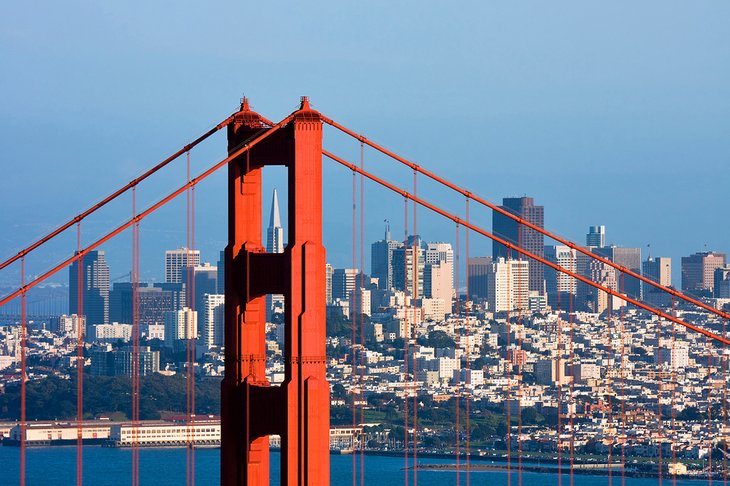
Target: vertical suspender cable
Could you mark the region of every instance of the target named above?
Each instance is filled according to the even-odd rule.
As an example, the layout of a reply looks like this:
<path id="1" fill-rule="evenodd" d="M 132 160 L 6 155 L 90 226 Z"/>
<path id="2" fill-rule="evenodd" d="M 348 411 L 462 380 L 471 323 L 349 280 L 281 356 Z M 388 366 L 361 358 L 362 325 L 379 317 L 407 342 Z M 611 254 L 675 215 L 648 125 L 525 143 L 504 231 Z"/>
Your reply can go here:
<path id="1" fill-rule="evenodd" d="M 626 477 L 625 472 L 625 447 L 627 438 L 626 433 L 626 421 L 625 404 L 626 400 L 625 385 L 625 371 L 624 367 L 625 353 L 625 315 L 625 305 L 620 308 L 620 326 L 621 348 L 620 354 L 621 358 L 620 367 L 621 391 L 621 425 L 622 429 L 621 456 L 621 485 L 625 486 Z M 624 294 L 625 275 L 622 271 L 620 275 L 620 293 Z"/>
<path id="2" fill-rule="evenodd" d="M 357 316 L 358 312 L 357 305 L 357 288 L 353 288 L 350 300 L 351 300 L 350 315 L 352 323 L 351 342 L 351 359 L 352 363 L 351 384 L 351 394 L 352 402 L 351 406 L 352 422 L 352 427 L 356 429 L 358 420 L 357 407 L 358 393 L 356 393 L 358 368 L 357 353 Z M 352 255 L 352 270 L 356 269 L 357 255 L 357 246 L 356 244 L 357 236 L 357 174 L 354 170 L 352 173 L 352 239 L 351 243 Z M 352 452 L 352 485 L 356 486 L 357 482 L 357 454 L 354 449 Z M 353 442 L 353 449 L 356 447 Z M 357 279 L 357 275 L 353 278 Z"/>
<path id="3" fill-rule="evenodd" d="M 21 257 L 21 288 L 23 288 L 21 295 L 21 316 L 20 343 L 21 365 L 20 383 L 21 389 L 20 426 L 20 438 L 19 442 L 20 452 L 20 480 L 19 482 L 21 486 L 25 486 L 26 460 L 26 429 L 27 425 L 26 408 L 26 383 L 27 379 L 26 360 L 27 336 L 27 317 L 26 313 L 27 300 L 25 288 L 25 257 Z"/>
<path id="4" fill-rule="evenodd" d="M 611 376 L 613 372 L 612 345 L 613 334 L 612 336 L 613 309 L 615 298 L 611 296 L 607 296 L 609 300 L 608 305 L 607 327 L 606 370 L 605 394 L 606 398 L 607 419 L 606 426 L 604 429 L 604 433 L 611 428 L 613 419 L 611 394 L 612 390 L 612 381 Z M 612 457 L 613 439 L 609 440 L 607 436 L 608 445 L 607 450 L 608 480 L 609 486 L 613 485 Z"/>
<path id="5" fill-rule="evenodd" d="M 671 441 L 672 457 L 672 462 L 676 465 L 676 444 L 675 442 L 677 437 L 676 424 L 676 406 L 675 406 L 677 382 L 676 371 L 676 367 L 673 362 L 671 367 L 672 383 L 671 417 L 672 443 Z M 675 324 L 672 320 L 671 339 L 671 355 L 675 356 L 676 333 Z M 676 316 L 676 300 L 674 296 L 672 296 L 672 316 Z M 672 474 L 672 482 L 673 486 L 676 486 L 677 478 L 677 474 Z"/>
<path id="6" fill-rule="evenodd" d="M 404 459 L 405 463 L 404 470 L 404 485 L 408 486 L 409 482 L 409 457 L 408 450 L 410 445 L 409 436 L 409 395 L 410 391 L 407 384 L 410 371 L 409 364 L 409 345 L 412 328 L 410 320 L 414 316 L 409 316 L 406 300 L 409 296 L 407 255 L 408 251 L 408 199 L 404 197 L 404 237 L 403 258 L 404 300 L 403 305 L 406 310 L 405 317 L 405 323 L 401 325 L 402 332 L 404 343 L 403 392 L 404 398 Z"/>
<path id="7" fill-rule="evenodd" d="M 469 267 L 469 230 L 467 226 L 465 229 L 465 257 L 466 295 L 465 299 L 466 313 L 465 317 L 467 325 L 468 335 L 469 339 L 466 356 L 466 366 L 467 370 L 471 370 L 470 363 L 470 354 L 473 344 L 473 337 L 471 331 L 471 323 L 469 313 L 470 292 L 469 281 L 470 274 Z M 466 486 L 470 486 L 470 396 L 473 389 L 473 385 L 471 371 L 468 371 L 470 378 L 469 388 L 466 394 L 465 409 L 466 420 L 465 441 Z M 470 219 L 469 208 L 469 197 L 467 197 L 465 203 L 465 218 L 468 224 Z M 459 296 L 459 289 L 457 285 L 457 299 Z"/>
<path id="8" fill-rule="evenodd" d="M 185 291 L 187 308 L 185 319 L 185 367 L 187 372 L 185 374 L 185 484 L 189 486 L 191 474 L 192 462 L 190 443 L 192 439 L 190 432 L 190 421 L 192 420 L 190 406 L 191 389 L 190 370 L 190 339 L 192 332 L 192 321 L 193 295 L 192 288 L 195 261 L 193 253 L 190 249 L 192 245 L 190 238 L 190 185 L 185 191 L 185 248 L 187 248 L 185 266 L 185 279 L 186 287 Z M 187 172 L 187 181 L 190 182 L 190 152 L 186 152 L 185 157 Z"/>
<path id="9" fill-rule="evenodd" d="M 193 378 L 194 335 L 196 330 L 193 324 L 194 318 L 194 286 L 195 258 L 193 250 L 192 231 L 192 191 L 189 184 L 186 193 L 186 246 L 187 250 L 186 269 L 185 267 L 187 288 L 186 287 L 187 312 L 185 318 L 186 367 L 187 371 L 186 378 L 186 485 L 193 485 L 193 434 L 192 430 L 194 385 Z M 190 154 L 189 150 L 186 154 L 186 178 L 189 183 L 191 179 Z"/>
<path id="10" fill-rule="evenodd" d="M 412 299 L 414 320 L 413 319 L 414 327 L 413 338 L 417 339 L 417 327 L 420 320 L 420 316 L 417 318 L 416 314 L 418 310 L 417 301 L 421 298 L 419 286 L 419 258 L 422 253 L 417 236 L 417 209 L 418 205 L 413 203 L 413 260 L 412 264 L 413 272 L 412 277 L 414 299 Z M 417 479 L 418 465 L 417 461 L 418 431 L 418 409 L 417 370 L 417 361 L 415 358 L 413 361 L 413 461 L 413 485 L 417 486 Z M 417 196 L 417 171 L 413 170 L 413 195 Z"/>
<path id="11" fill-rule="evenodd" d="M 194 270 L 194 258 L 191 249 L 190 227 L 191 225 L 190 217 L 191 195 L 189 184 L 186 191 L 186 262 L 185 266 L 186 284 L 186 310 L 184 331 L 186 374 L 186 421 L 185 425 L 186 433 L 186 485 L 190 485 L 191 477 L 191 450 L 190 446 L 191 438 L 190 424 L 191 420 L 191 396 L 190 341 L 193 316 L 192 311 L 192 302 L 193 298 L 191 290 Z M 186 152 L 186 179 L 188 183 L 190 182 L 190 161 L 189 152 Z"/>
<path id="12" fill-rule="evenodd" d="M 570 291 L 568 295 L 569 301 L 569 355 L 570 368 L 569 401 L 570 410 L 569 411 L 569 427 L 570 431 L 569 460 L 570 467 L 569 474 L 569 480 L 570 486 L 574 486 L 574 465 L 575 439 L 574 418 L 577 411 L 577 406 L 574 397 L 574 382 L 575 378 L 574 357 L 574 295 L 573 290 L 577 290 L 577 285 L 575 279 L 571 278 L 572 283 L 569 288 Z"/>
<path id="13" fill-rule="evenodd" d="M 132 480 L 133 486 L 139 486 L 139 452 L 140 402 L 140 359 L 139 298 L 140 275 L 139 258 L 139 222 L 135 222 L 132 227 L 132 343 L 131 370 L 132 392 L 132 425 L 133 429 L 132 458 L 133 465 L 132 470 Z M 133 217 L 136 217 L 136 186 L 132 191 L 132 207 Z"/>
<path id="14" fill-rule="evenodd" d="M 361 427 L 364 427 L 364 409 L 363 405 L 364 399 L 364 392 L 365 348 L 364 321 L 365 310 L 363 306 L 363 295 L 365 287 L 364 276 L 364 177 L 361 173 L 360 178 L 360 240 L 359 244 L 360 260 L 360 291 L 357 296 L 359 301 L 360 325 L 360 342 L 363 346 L 362 350 L 363 354 L 362 360 L 363 364 L 360 369 L 360 421 Z M 361 435 L 360 446 L 360 486 L 365 486 L 364 475 L 364 468 L 365 470 L 364 457 L 365 437 L 363 428 Z M 360 167 L 364 172 L 364 144 L 361 140 L 360 145 Z"/>
<path id="15" fill-rule="evenodd" d="M 455 481 L 456 486 L 460 486 L 460 395 L 463 384 L 461 380 L 461 366 L 458 366 L 459 374 L 457 377 L 457 388 L 454 399 L 455 405 L 455 464 L 456 462 L 455 472 L 456 476 Z M 459 255 L 460 251 L 459 230 L 459 224 L 456 222 L 455 231 L 455 244 L 456 248 L 455 255 L 455 270 L 456 292 L 456 310 L 455 314 L 459 316 L 460 305 L 459 292 L 459 286 L 460 282 L 459 275 Z M 456 350 L 460 349 L 460 336 L 458 332 L 456 334 Z"/>
<path id="16" fill-rule="evenodd" d="M 562 486 L 562 443 L 561 439 L 563 430 L 561 418 L 562 412 L 562 394 L 563 366 L 562 359 L 563 355 L 562 344 L 562 330 L 561 307 L 561 280 L 562 276 L 556 271 L 556 302 L 557 318 L 556 333 L 557 337 L 556 350 L 556 362 L 555 366 L 557 382 L 556 387 L 557 410 L 556 421 L 556 432 L 557 474 L 557 482 L 558 486 Z"/>
<path id="17" fill-rule="evenodd" d="M 727 425 L 728 427 L 727 415 L 727 346 L 723 343 L 721 351 L 722 353 L 722 359 L 721 363 L 722 369 L 722 402 L 723 424 L 721 437 L 723 441 L 723 485 L 727 485 L 727 456 L 728 452 L 727 441 Z M 726 329 L 726 319 L 723 319 L 722 324 L 722 336 L 727 338 Z"/>
<path id="18" fill-rule="evenodd" d="M 663 450 L 662 452 L 664 441 L 663 423 L 662 410 L 662 381 L 664 377 L 663 366 L 661 366 L 661 362 L 657 360 L 657 415 L 656 413 L 657 421 L 657 446 L 658 486 L 662 486 L 663 480 Z M 656 336 L 657 342 L 656 353 L 655 357 L 659 357 L 662 334 L 662 327 L 657 325 Z M 670 365 L 672 364 L 670 358 Z"/>
<path id="19" fill-rule="evenodd" d="M 508 301 L 506 316 L 506 352 L 507 364 L 506 369 L 508 370 L 506 382 L 506 393 L 505 397 L 506 411 L 506 427 L 507 479 L 507 486 L 511 486 L 512 474 L 511 469 L 512 463 L 511 450 L 511 414 L 512 400 L 511 396 L 512 380 L 512 358 L 513 352 L 510 348 L 511 342 L 510 306 Z M 507 261 L 511 261 L 511 248 L 507 249 Z M 495 302 L 496 305 L 496 297 Z"/>
<path id="20" fill-rule="evenodd" d="M 77 358 L 76 362 L 77 368 L 77 426 L 76 457 L 76 482 L 77 486 L 83 485 L 83 391 L 84 365 L 84 321 L 82 318 L 83 312 L 81 311 L 83 295 L 81 283 L 81 273 L 83 258 L 77 264 L 78 271 L 77 278 L 77 317 L 76 321 L 77 325 Z M 81 252 L 81 223 L 77 222 L 77 251 Z"/>
<path id="21" fill-rule="evenodd" d="M 712 437 L 712 405 L 711 400 L 713 383 L 711 371 L 712 367 L 712 343 L 709 338 L 706 338 L 707 360 L 707 440 L 707 448 L 708 452 L 707 457 L 707 471 L 708 485 L 712 486 L 712 466 L 713 468 L 712 459 L 713 446 Z"/>
<path id="22" fill-rule="evenodd" d="M 190 420 L 191 439 L 189 447 L 191 460 L 190 471 L 190 486 L 195 486 L 195 450 L 196 432 L 195 428 L 196 412 L 195 369 L 196 353 L 196 344 L 199 333 L 198 327 L 194 325 L 191 340 L 190 362 L 189 365 L 191 385 L 190 386 Z M 190 197 L 191 201 L 190 215 L 191 221 L 191 254 L 194 255 L 196 242 L 195 241 L 195 192 L 196 186 L 192 184 Z M 191 284 L 191 308 L 193 315 L 197 311 L 196 306 L 196 287 L 195 283 L 194 266 Z M 190 156 L 188 151 L 188 162 Z"/>
<path id="23" fill-rule="evenodd" d="M 519 278 L 517 291 L 519 300 L 517 322 L 517 332 L 516 339 L 517 343 L 516 354 L 517 369 L 518 373 L 516 377 L 517 381 L 517 419 L 518 423 L 517 428 L 517 443 L 518 465 L 518 485 L 522 486 L 522 410 L 522 388 L 523 360 L 522 337 L 524 328 L 523 315 L 523 308 L 526 303 L 523 298 L 522 278 Z M 525 229 L 518 224 L 518 247 L 522 247 L 522 233 Z M 528 283 L 527 294 L 529 297 L 529 266 L 528 269 Z M 522 274 L 522 270 L 520 265 L 520 274 Z"/>

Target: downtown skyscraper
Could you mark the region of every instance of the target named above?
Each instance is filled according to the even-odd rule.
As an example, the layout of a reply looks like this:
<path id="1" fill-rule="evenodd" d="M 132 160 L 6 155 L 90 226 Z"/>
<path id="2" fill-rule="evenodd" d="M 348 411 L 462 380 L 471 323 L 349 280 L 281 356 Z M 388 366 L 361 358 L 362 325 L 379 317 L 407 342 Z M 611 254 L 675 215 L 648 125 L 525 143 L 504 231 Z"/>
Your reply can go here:
<path id="1" fill-rule="evenodd" d="M 495 211 L 493 211 L 492 228 L 495 235 L 540 257 L 544 256 L 544 235 L 519 223 L 509 217 Z M 543 265 L 525 257 L 514 251 L 509 251 L 507 247 L 494 240 L 493 245 L 493 258 L 495 262 L 498 258 L 527 260 L 529 267 L 528 271 L 529 275 L 528 284 L 530 292 L 537 292 L 541 295 L 545 293 L 544 272 Z M 504 198 L 501 208 L 528 222 L 540 228 L 544 228 L 544 206 L 535 206 L 533 197 L 517 197 L 515 198 Z"/>
<path id="2" fill-rule="evenodd" d="M 269 223 L 266 233 L 266 253 L 284 253 L 284 231 L 282 226 L 277 191 L 275 188 L 273 191 L 270 214 Z M 270 321 L 276 309 L 279 308 L 283 311 L 285 299 L 283 295 L 275 294 L 266 295 L 266 311 L 267 321 Z"/>
<path id="3" fill-rule="evenodd" d="M 391 239 L 390 228 L 389 222 L 385 221 L 386 224 L 385 229 L 384 239 L 371 244 L 371 276 L 378 279 L 378 288 L 384 290 L 390 290 L 393 286 L 393 266 L 392 262 L 394 250 L 403 246 L 400 242 Z"/>
<path id="4" fill-rule="evenodd" d="M 192 277 L 192 273 L 189 275 L 182 275 L 182 271 L 195 266 L 200 265 L 200 251 L 186 248 L 179 248 L 174 250 L 167 250 L 165 253 L 165 282 L 170 283 L 178 283 L 185 282 L 188 278 Z"/>
<path id="5" fill-rule="evenodd" d="M 89 251 L 81 260 L 74 261 L 69 268 L 69 313 L 85 316 L 87 324 L 91 326 L 99 324 L 105 324 L 109 322 L 109 268 L 105 258 L 104 250 Z M 81 305 L 79 310 L 79 289 L 81 293 Z"/>

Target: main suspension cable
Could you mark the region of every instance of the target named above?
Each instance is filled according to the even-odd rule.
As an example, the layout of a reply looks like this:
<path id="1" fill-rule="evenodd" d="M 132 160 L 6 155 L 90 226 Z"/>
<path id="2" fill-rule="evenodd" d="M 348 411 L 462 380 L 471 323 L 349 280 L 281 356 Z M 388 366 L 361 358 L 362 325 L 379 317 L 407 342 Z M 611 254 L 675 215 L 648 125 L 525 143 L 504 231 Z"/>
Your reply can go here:
<path id="1" fill-rule="evenodd" d="M 362 171 L 363 175 L 371 180 L 412 201 L 452 221 L 457 222 L 486 237 L 503 245 L 509 249 L 512 249 L 529 258 L 570 276 L 580 281 L 612 296 L 617 297 L 638 307 L 648 311 L 666 320 L 675 322 L 708 338 L 726 344 L 730 344 L 730 340 L 726 338 L 677 318 L 650 306 L 632 297 L 622 295 L 617 291 L 597 283 L 529 251 L 519 247 L 503 238 L 465 221 L 438 207 L 366 171 Z M 323 151 L 324 155 L 336 162 L 352 170 L 361 171 L 357 167 L 341 158 L 327 151 Z"/>
<path id="2" fill-rule="evenodd" d="M 188 187 L 196 185 L 226 165 L 240 155 L 246 152 L 265 139 L 292 120 L 293 115 L 289 115 L 271 128 L 263 129 L 251 137 L 231 154 L 171 193 L 131 219 L 119 226 L 73 256 L 68 258 L 51 269 L 7 295 L 0 300 L 0 307 L 49 278 L 95 249 L 123 231 L 129 228 L 137 221 L 141 221 L 161 207 L 186 191 Z"/>
<path id="3" fill-rule="evenodd" d="M 180 149 L 179 150 L 124 186 L 120 188 L 97 203 L 22 250 L 12 257 L 0 263 L 0 270 L 21 258 L 69 228 L 79 222 L 136 186 L 146 179 L 166 166 L 173 161 L 217 132 L 231 123 L 235 117 L 234 113 L 202 135 Z"/>
<path id="4" fill-rule="evenodd" d="M 593 253 L 589 250 L 514 214 L 503 208 L 487 201 L 412 162 L 373 142 L 329 118 L 322 116 L 322 120 L 331 126 L 379 151 L 385 155 L 422 174 L 434 181 L 483 205 L 517 222 L 591 258 L 610 266 L 660 290 L 726 319 L 730 319 L 730 313 L 724 312 L 690 296 L 684 294 L 669 287 L 665 287 L 651 279 L 613 262 L 607 258 Z"/>

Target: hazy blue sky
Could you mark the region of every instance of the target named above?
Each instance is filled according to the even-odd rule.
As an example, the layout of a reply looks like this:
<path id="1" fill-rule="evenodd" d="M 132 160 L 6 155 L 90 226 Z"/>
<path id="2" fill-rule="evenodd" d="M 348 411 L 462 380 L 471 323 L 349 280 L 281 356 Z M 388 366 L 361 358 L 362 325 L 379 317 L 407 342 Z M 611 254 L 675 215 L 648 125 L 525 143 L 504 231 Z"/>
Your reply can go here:
<path id="1" fill-rule="evenodd" d="M 121 185 L 234 111 L 243 92 L 250 97 L 255 109 L 276 120 L 296 108 L 299 95 L 309 95 L 317 109 L 490 200 L 527 193 L 546 207 L 546 226 L 582 243 L 588 224 L 606 224 L 610 242 L 628 246 L 652 246 L 652 253 L 675 258 L 706 248 L 730 252 L 730 227 L 727 210 L 730 175 L 730 3 L 725 1 L 426 2 L 422 1 L 318 2 L 104 2 L 72 1 L 11 2 L 0 13 L 0 159 L 3 169 L 0 196 L 0 256 L 4 258 Z M 338 266 L 351 263 L 351 177 L 326 161 L 326 242 L 331 260 Z M 162 249 L 185 244 L 184 201 L 141 228 L 146 277 L 162 275 Z M 205 259 L 214 261 L 225 240 L 222 176 L 198 189 L 198 242 Z M 383 219 L 390 218 L 397 236 L 403 235 L 403 202 L 368 187 L 365 242 L 380 238 Z M 84 242 L 127 217 L 131 210 L 127 200 L 84 226 Z M 143 206 L 184 180 L 181 164 L 139 194 Z M 454 240 L 454 228 L 418 212 L 418 231 L 427 239 Z M 225 140 L 219 137 L 192 156 L 196 172 L 224 156 Z M 107 246 L 114 277 L 129 271 L 127 238 Z M 358 145 L 327 131 L 325 143 L 331 149 L 356 160 Z M 73 249 L 67 245 L 29 261 L 30 272 L 38 272 Z M 409 174 L 388 169 L 384 160 L 367 151 L 366 164 L 397 181 L 410 181 Z M 418 191 L 451 207 L 463 207 L 463 202 L 424 186 Z M 491 252 L 490 242 L 472 238 L 472 254 Z M 281 180 L 273 176 L 266 185 L 281 187 Z M 477 216 L 489 228 L 488 213 Z M 74 234 L 60 242 L 75 242 Z"/>

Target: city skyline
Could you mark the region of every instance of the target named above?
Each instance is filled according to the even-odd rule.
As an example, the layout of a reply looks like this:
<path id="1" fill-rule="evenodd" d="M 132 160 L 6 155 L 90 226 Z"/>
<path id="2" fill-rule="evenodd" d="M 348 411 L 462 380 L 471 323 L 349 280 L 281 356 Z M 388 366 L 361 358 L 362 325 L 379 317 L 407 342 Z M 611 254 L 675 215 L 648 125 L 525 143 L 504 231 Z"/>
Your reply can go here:
<path id="1" fill-rule="evenodd" d="M 705 246 L 691 249 L 688 253 L 674 255 L 665 253 L 661 254 L 656 250 L 666 245 L 658 244 L 635 247 L 641 252 L 641 261 L 638 266 L 627 265 L 635 271 L 640 272 L 641 262 L 646 261 L 647 256 L 661 256 L 669 258 L 672 266 L 672 285 L 676 288 L 681 288 L 681 259 L 689 255 L 705 251 L 724 253 L 730 251 L 730 245 L 726 248 L 710 248 Z M 284 245 L 286 241 L 286 231 L 281 227 L 272 233 L 271 224 L 276 212 L 278 225 L 286 221 L 286 193 L 283 197 L 284 203 L 282 207 L 279 203 L 279 194 L 277 186 L 272 186 L 270 194 L 274 194 L 269 201 L 271 210 L 268 219 L 262 225 L 262 241 L 268 245 L 268 239 L 274 237 L 277 245 Z M 586 244 L 593 236 L 593 231 L 601 231 L 600 236 L 605 245 L 606 251 L 601 255 L 611 259 L 611 247 L 627 248 L 623 241 L 615 241 L 613 228 L 604 224 L 596 225 L 594 221 L 583 228 L 572 228 L 570 233 L 577 236 L 569 239 L 579 245 Z M 150 253 L 149 246 L 143 245 L 141 256 L 141 280 L 151 283 L 169 281 L 171 272 L 167 269 L 167 263 L 160 265 L 160 259 L 156 257 L 154 253 Z M 121 250 L 119 246 L 123 242 L 112 240 L 112 242 L 101 247 L 101 251 L 106 253 L 107 263 L 110 269 L 110 278 L 115 281 L 119 281 L 129 272 L 128 268 L 124 268 L 123 263 L 131 254 L 123 250 L 121 258 L 118 252 L 105 251 L 106 247 Z M 492 240 L 472 232 L 470 257 L 493 256 L 495 248 L 499 247 Z M 198 240 L 205 242 L 199 247 L 194 249 L 193 254 L 197 262 L 204 260 L 213 264 L 220 263 L 215 256 L 222 250 L 209 246 L 207 235 L 198 231 Z M 352 254 L 350 249 L 347 253 L 333 252 L 339 259 L 330 261 L 331 252 L 328 252 L 328 261 L 337 267 L 347 267 L 351 265 Z M 385 219 L 390 235 L 398 234 L 400 237 L 391 236 L 394 242 L 398 242 L 403 239 L 402 226 L 394 229 L 390 219 Z M 442 222 L 432 228 L 426 227 L 424 223 L 420 224 L 419 233 L 429 234 L 445 232 L 439 231 Z M 184 247 L 184 241 L 177 244 L 173 243 L 172 248 L 178 247 L 178 251 L 158 246 L 155 250 L 174 254 Z M 365 223 L 366 232 L 365 241 L 368 242 L 370 232 L 366 228 L 380 226 L 380 234 L 383 234 L 383 220 L 379 223 Z M 431 241 L 447 241 L 454 244 L 452 233 L 446 232 L 445 238 L 429 237 Z M 65 285 L 65 278 L 52 278 L 47 281 L 48 285 Z M 364 256 L 366 268 L 370 268 L 373 255 L 371 251 L 367 250 Z M 341 238 L 334 237 L 332 232 L 325 230 L 324 241 L 341 240 Z M 431 216 L 426 208 L 419 208 L 420 218 L 425 219 Z M 527 196 L 516 197 L 505 197 L 502 201 L 518 201 L 526 198 Z M 461 288 L 465 285 L 466 273 L 464 269 L 460 273 Z M 551 239 L 544 237 L 545 247 L 555 244 Z M 482 226 L 489 230 L 494 228 L 494 220 L 491 225 L 487 224 Z M 549 217 L 551 208 L 547 207 L 545 211 L 545 217 Z M 0 282 L 12 288 L 13 281 Z M 462 235 L 461 248 L 461 253 L 464 254 L 464 240 Z M 352 230 L 351 226 L 345 229 L 349 238 Z M 637 283 L 632 283 L 633 287 L 626 287 L 639 289 L 641 286 Z M 371 241 L 378 241 L 377 237 L 373 236 Z M 549 226 L 545 225 L 546 229 L 553 231 Z M 378 219 L 376 216 L 368 219 Z M 463 260 L 461 266 L 465 268 Z M 562 237 L 566 235 L 559 233 Z M 623 264 L 621 260 L 616 261 Z M 631 280 L 630 276 L 627 281 Z"/>
<path id="2" fill-rule="evenodd" d="M 658 255 L 652 251 L 651 246 L 635 248 L 639 253 L 639 265 L 629 265 L 620 259 L 616 260 L 617 263 L 624 265 L 638 273 L 642 272 L 641 265 L 649 258 L 668 258 L 671 266 L 671 285 L 678 289 L 682 287 L 681 282 L 681 259 L 692 254 L 706 252 L 723 254 L 729 251 L 722 248 L 715 249 L 699 248 L 685 255 Z M 286 243 L 286 232 L 282 225 L 276 187 L 272 193 L 270 216 L 262 235 L 267 244 L 267 251 L 270 251 L 272 241 L 276 243 L 276 252 L 282 251 Z M 143 272 L 142 280 L 150 283 L 170 281 L 170 274 L 179 275 L 179 268 L 184 267 L 184 261 L 187 257 L 187 249 L 181 247 L 175 250 L 163 250 L 165 257 L 165 262 L 159 274 L 149 270 Z M 604 244 L 603 251 L 596 251 L 598 255 L 612 259 L 614 249 L 631 249 L 611 239 L 611 228 L 606 229 L 606 225 L 588 226 L 582 239 L 571 240 L 580 246 L 591 246 L 594 228 L 601 228 L 601 240 Z M 470 251 L 469 258 L 488 256 L 493 257 L 496 245 L 489 239 L 477 234 L 472 231 L 472 247 L 478 246 L 473 244 L 474 239 L 479 239 L 487 243 L 491 250 L 484 251 L 485 246 L 481 245 L 482 252 Z M 204 255 L 200 249 L 191 250 L 196 265 L 210 263 L 219 265 L 222 261 L 213 259 L 213 255 L 219 255 L 222 250 L 214 250 Z M 382 237 L 371 241 L 365 240 L 367 246 L 364 257 L 366 270 L 371 268 L 374 256 L 373 250 L 369 249 L 372 243 L 383 242 Z M 403 245 L 403 240 L 392 236 L 391 224 L 389 220 L 385 220 L 386 232 L 386 238 L 390 238 L 391 245 Z M 346 268 L 351 266 L 351 254 L 343 261 L 335 261 L 327 259 L 329 263 L 338 268 Z M 169 270 L 171 255 L 178 255 L 179 261 L 174 269 Z M 543 249 L 560 244 L 546 237 Z M 453 245 L 454 241 L 447 238 L 443 239 L 429 237 L 428 241 L 444 241 Z M 117 268 L 111 271 L 115 275 L 122 275 L 126 269 Z M 466 271 L 461 271 L 460 282 L 465 286 L 466 278 Z M 148 255 L 148 259 L 157 261 L 156 267 L 161 268 L 160 259 Z M 461 244 L 462 259 L 465 258 L 463 238 Z M 276 215 L 276 226 L 271 226 Z M 466 264 L 463 259 L 461 265 L 464 269 Z M 180 281 L 181 276 L 178 276 L 174 281 Z M 519 258 L 515 251 L 513 258 Z M 48 282 L 56 282 L 53 278 Z M 636 288 L 641 285 L 637 281 Z M 429 233 L 427 228 L 424 234 Z M 381 222 L 381 235 L 383 230 Z M 515 238 L 514 243 L 518 243 Z M 105 253 L 102 248 L 101 253 Z M 120 280 L 119 276 L 115 280 Z"/>
<path id="3" fill-rule="evenodd" d="M 292 17 L 271 4 L 252 14 L 258 32 L 274 17 L 288 30 L 312 37 L 317 49 L 290 51 L 290 44 L 276 38 L 255 54 L 226 47 L 217 58 L 200 54 L 221 48 L 208 29 L 178 38 L 180 25 L 204 19 L 232 27 L 223 31 L 229 45 L 235 45 L 233 16 L 221 15 L 222 10 L 239 11 L 240 5 L 224 2 L 220 10 L 199 12 L 171 26 L 158 8 L 147 6 L 145 22 L 160 24 L 146 35 L 166 46 L 165 59 L 205 66 L 186 73 L 184 84 L 130 27 L 138 17 L 133 7 L 120 5 L 109 11 L 72 5 L 62 10 L 52 2 L 43 2 L 36 8 L 14 4 L 0 22 L 7 70 L 16 74 L 4 80 L 6 91 L 14 94 L 2 106 L 0 138 L 12 170 L 7 176 L 5 208 L 0 224 L 12 236 L 0 240 L 0 254 L 8 256 L 118 187 L 118 179 L 129 181 L 176 148 L 233 111 L 244 90 L 258 111 L 274 119 L 291 111 L 290 97 L 308 93 L 319 110 L 334 118 L 347 113 L 349 125 L 390 148 L 404 147 L 408 156 L 493 202 L 527 193 L 549 209 L 544 225 L 579 242 L 587 225 L 606 224 L 614 242 L 678 258 L 706 248 L 721 251 L 730 246 L 730 228 L 716 223 L 712 208 L 722 208 L 723 181 L 730 177 L 724 155 L 730 152 L 724 131 L 730 111 L 730 73 L 725 62 L 730 34 L 721 22 L 729 6 L 717 0 L 696 5 L 651 1 L 638 5 L 626 1 L 597 6 L 570 1 L 560 13 L 544 5 L 530 5 L 538 13 L 525 16 L 525 6 L 470 3 L 445 15 L 452 21 L 445 28 L 441 8 L 423 5 L 420 18 L 425 26 L 380 24 L 377 15 L 360 16 L 344 9 L 353 31 L 330 27 L 350 41 L 343 44 L 326 42 L 327 32 L 305 32 L 302 26 L 336 5 L 330 2 Z M 210 239 L 199 246 L 207 254 L 225 246 L 225 223 L 217 207 L 224 204 L 222 176 L 198 188 L 199 231 Z M 350 216 L 329 211 L 350 198 L 348 181 L 326 164 L 325 227 L 346 230 Z M 142 225 L 142 250 L 184 245 L 184 209 L 167 217 L 181 224 Z M 367 241 L 382 233 L 380 221 L 391 218 L 394 235 L 402 233 L 397 199 L 379 195 L 365 199 L 373 219 L 365 222 Z M 431 121 L 432 105 L 462 121 L 449 149 L 439 142 L 443 130 Z M 216 140 L 191 154 L 193 173 L 222 158 L 225 145 Z M 287 61 L 301 62 L 314 66 L 295 82 L 288 74 Z M 517 35 L 503 28 L 500 19 L 527 19 L 528 26 Z M 336 262 L 349 252 L 335 238 L 325 243 Z M 284 186 L 275 170 L 264 175 L 265 192 Z M 142 207 L 168 183 L 154 180 L 151 191 L 140 192 Z M 89 241 L 101 224 L 100 219 L 82 225 L 82 241 Z M 35 274 L 67 253 L 28 263 Z M 35 143 L 37 112 L 44 113 L 44 143 Z M 387 18 L 408 18 L 406 5 L 389 6 Z M 129 206 L 112 209 L 107 219 L 117 221 L 128 215 Z M 629 181 L 639 189 L 632 198 L 622 197 L 619 190 Z M 453 227 L 438 222 L 433 239 L 443 239 Z M 348 53 L 378 51 L 359 64 Z M 32 198 L 20 190 L 27 180 L 36 180 Z M 114 154 L 114 137 L 133 141 Z M 368 42 L 353 33 L 380 32 Z M 183 163 L 169 177 L 184 180 Z M 365 163 L 380 161 L 377 155 L 366 151 Z M 198 89 L 208 81 L 216 83 L 216 90 Z M 114 36 L 101 35 L 98 26 L 107 26 Z M 457 27 L 483 23 L 476 31 Z M 332 134 L 332 143 L 350 148 Z M 396 34 L 411 41 L 392 42 Z M 394 88 L 383 80 L 400 79 Z M 435 38 L 423 32 L 441 32 Z"/>
<path id="4" fill-rule="evenodd" d="M 730 385 L 730 225 L 725 224 L 730 145 L 730 4 L 724 1 L 519 2 L 320 2 L 242 4 L 236 1 L 115 3 L 41 1 L 9 5 L 0 17 L 0 52 L 7 75 L 1 79 L 0 140 L 4 165 L 0 249 L 0 458 L 10 457 L 5 477 L 75 484 L 149 480 L 153 447 L 177 447 L 158 482 L 219 483 L 227 486 L 275 484 L 364 484 L 506 482 L 574 483 L 606 479 L 626 483 L 727 479 L 730 442 L 727 390 Z M 40 447 L 73 445 L 49 462 Z M 202 447 L 220 449 L 208 457 Z"/>

